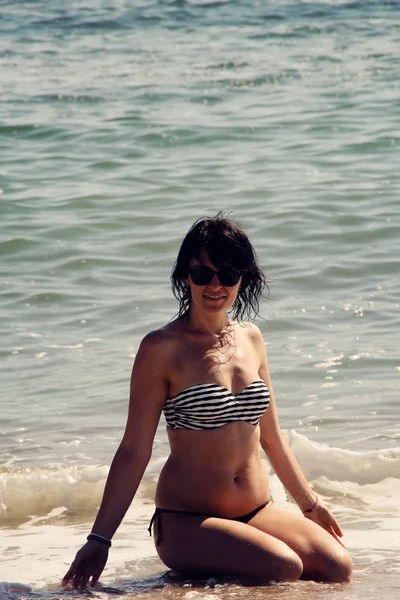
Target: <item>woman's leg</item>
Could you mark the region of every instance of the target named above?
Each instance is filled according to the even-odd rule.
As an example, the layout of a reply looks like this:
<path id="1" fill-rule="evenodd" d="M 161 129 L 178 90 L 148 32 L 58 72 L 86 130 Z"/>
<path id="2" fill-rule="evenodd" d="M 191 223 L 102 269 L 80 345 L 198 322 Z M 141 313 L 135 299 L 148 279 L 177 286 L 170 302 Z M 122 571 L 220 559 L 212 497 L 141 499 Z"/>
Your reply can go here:
<path id="1" fill-rule="evenodd" d="M 333 536 L 320 526 L 301 515 L 296 515 L 281 509 L 270 503 L 252 518 L 248 524 L 287 544 L 301 559 L 303 566 L 302 578 L 329 581 L 345 582 L 351 580 L 352 562 L 349 553 Z"/>
<path id="2" fill-rule="evenodd" d="M 301 577 L 303 569 L 301 559 L 287 544 L 273 536 L 247 524 L 232 520 L 215 517 L 194 516 L 183 513 L 161 513 L 155 524 L 155 540 L 160 532 L 160 545 L 156 547 L 161 559 L 169 568 L 183 573 L 212 575 L 219 574 L 237 576 L 259 582 L 296 580 Z"/>

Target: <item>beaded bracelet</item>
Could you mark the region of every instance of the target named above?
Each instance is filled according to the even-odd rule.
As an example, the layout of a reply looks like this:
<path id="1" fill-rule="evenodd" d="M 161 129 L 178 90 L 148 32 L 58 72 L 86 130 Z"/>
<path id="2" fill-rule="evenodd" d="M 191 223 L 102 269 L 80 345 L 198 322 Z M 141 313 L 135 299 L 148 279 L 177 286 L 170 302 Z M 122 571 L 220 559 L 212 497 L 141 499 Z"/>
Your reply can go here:
<path id="1" fill-rule="evenodd" d="M 319 499 L 317 495 L 316 494 L 316 499 L 312 507 L 308 509 L 301 511 L 304 513 L 302 514 L 310 513 L 314 510 L 318 503 Z"/>
<path id="2" fill-rule="evenodd" d="M 87 540 L 95 540 L 103 543 L 110 547 L 112 546 L 112 544 L 111 540 L 99 534 L 94 533 L 90 533 L 87 537 Z"/>

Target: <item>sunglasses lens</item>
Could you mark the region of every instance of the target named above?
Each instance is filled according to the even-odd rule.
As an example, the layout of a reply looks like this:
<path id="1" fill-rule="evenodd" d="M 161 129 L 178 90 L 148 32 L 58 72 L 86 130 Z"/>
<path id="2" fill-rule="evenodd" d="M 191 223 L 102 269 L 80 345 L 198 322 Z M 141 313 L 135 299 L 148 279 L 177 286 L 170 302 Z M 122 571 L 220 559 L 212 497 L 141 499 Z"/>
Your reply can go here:
<path id="1" fill-rule="evenodd" d="M 190 275 L 192 280 L 195 285 L 203 286 L 209 284 L 213 278 L 214 272 L 207 267 L 199 267 L 190 270 Z"/>
<path id="2" fill-rule="evenodd" d="M 240 272 L 230 268 L 224 268 L 218 271 L 214 271 L 208 267 L 199 267 L 191 269 L 189 273 L 194 284 L 201 286 L 208 285 L 212 280 L 215 273 L 217 274 L 220 284 L 224 286 L 230 287 L 235 286 L 238 282 L 240 278 L 241 274 Z"/>
<path id="3" fill-rule="evenodd" d="M 218 278 L 221 284 L 225 286 L 230 287 L 235 286 L 238 282 L 241 276 L 240 272 L 230 268 L 223 268 L 218 273 Z"/>

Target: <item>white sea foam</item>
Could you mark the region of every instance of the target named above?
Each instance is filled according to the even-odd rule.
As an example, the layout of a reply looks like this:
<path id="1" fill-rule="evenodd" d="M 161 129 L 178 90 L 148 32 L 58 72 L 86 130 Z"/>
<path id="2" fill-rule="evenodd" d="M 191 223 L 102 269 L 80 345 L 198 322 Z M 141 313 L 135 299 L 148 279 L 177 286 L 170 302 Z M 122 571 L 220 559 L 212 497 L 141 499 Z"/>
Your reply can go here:
<path id="1" fill-rule="evenodd" d="M 355 451 L 332 447 L 315 442 L 291 430 L 288 435 L 290 444 L 300 463 L 312 479 L 323 476 L 332 481 L 346 481 L 355 482 L 362 485 L 377 483 L 389 478 L 400 479 L 400 447 L 386 449 L 366 451 Z"/>
<path id="2" fill-rule="evenodd" d="M 317 443 L 291 430 L 287 435 L 289 442 L 310 482 L 316 486 L 329 498 L 346 508 L 347 499 L 351 508 L 354 498 L 359 498 L 365 505 L 373 505 L 377 498 L 381 498 L 378 505 L 379 509 L 385 510 L 397 508 L 396 496 L 400 491 L 400 448 L 381 449 L 362 452 L 347 450 Z M 49 467 L 18 469 L 4 469 L 0 474 L 0 524 L 15 520 L 23 522 L 38 516 L 45 520 L 49 516 L 54 519 L 54 510 L 62 509 L 67 513 L 79 512 L 88 515 L 93 514 L 99 504 L 109 466 L 101 465 L 97 466 L 84 465 L 73 467 Z M 150 502 L 159 473 L 165 461 L 165 457 L 159 457 L 149 464 L 141 486 L 142 497 Z M 373 511 L 377 515 L 377 506 Z"/>

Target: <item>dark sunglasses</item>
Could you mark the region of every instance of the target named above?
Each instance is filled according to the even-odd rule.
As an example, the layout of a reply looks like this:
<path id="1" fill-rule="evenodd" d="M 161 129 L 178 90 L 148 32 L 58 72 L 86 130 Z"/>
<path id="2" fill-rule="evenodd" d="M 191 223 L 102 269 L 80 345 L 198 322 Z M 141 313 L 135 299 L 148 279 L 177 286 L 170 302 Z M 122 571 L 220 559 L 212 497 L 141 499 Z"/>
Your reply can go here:
<path id="1" fill-rule="evenodd" d="M 192 282 L 196 285 L 203 286 L 207 285 L 212 281 L 214 274 L 216 274 L 221 285 L 229 287 L 235 286 L 238 283 L 242 273 L 230 267 L 226 267 L 216 271 L 206 266 L 200 266 L 198 267 L 189 268 L 189 272 Z"/>

